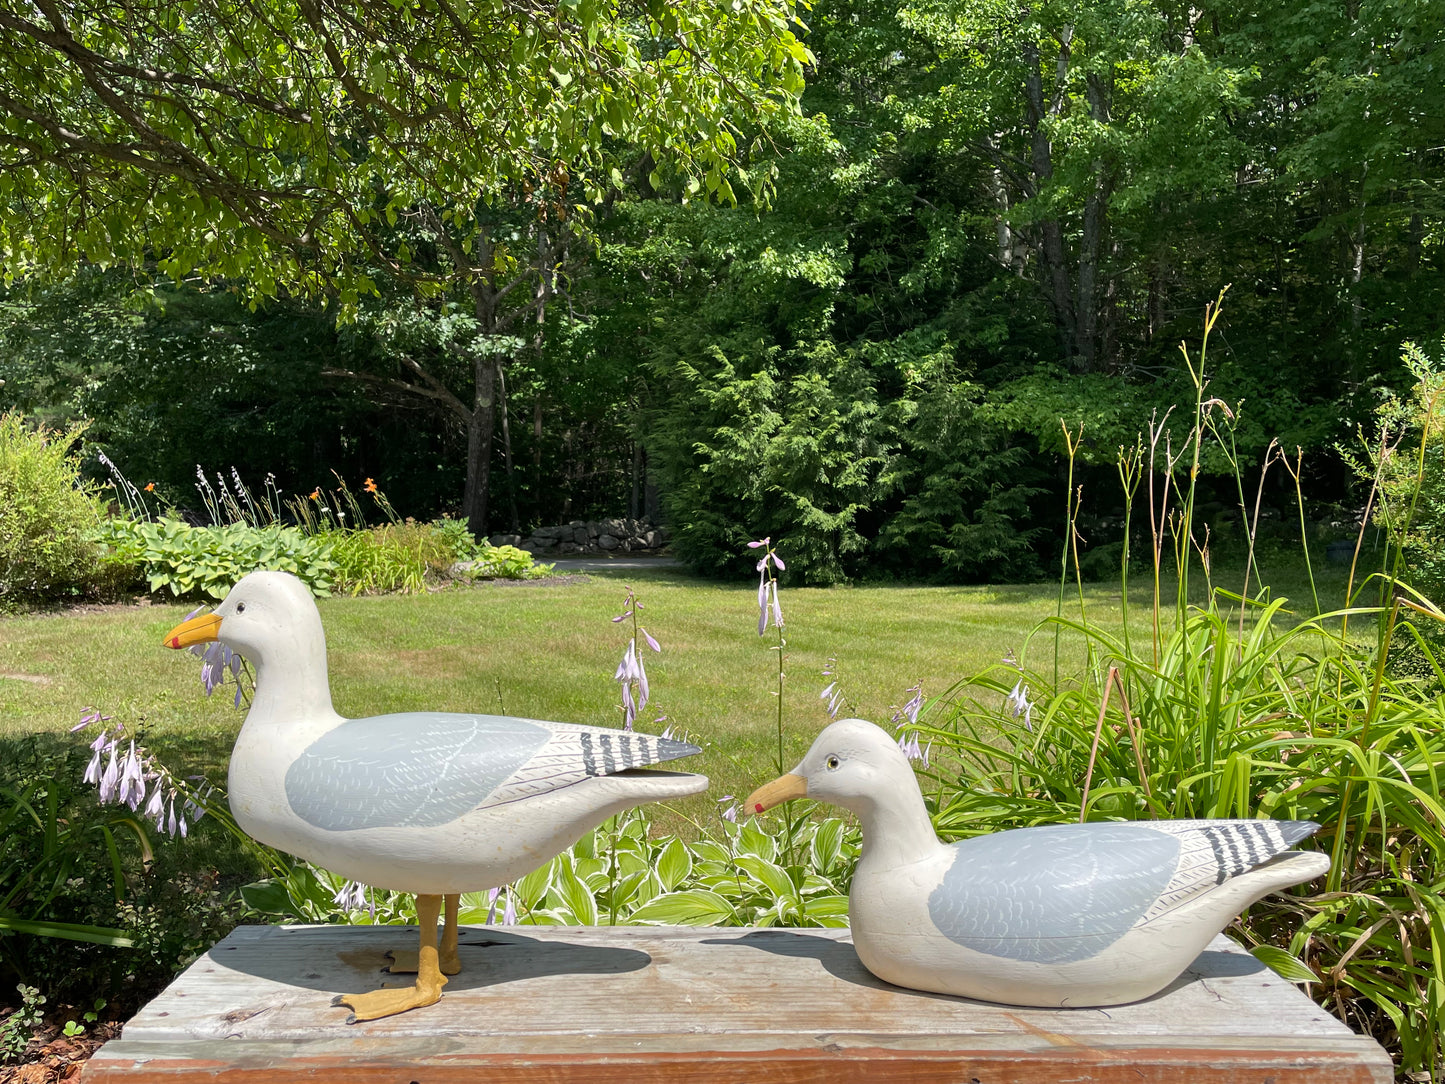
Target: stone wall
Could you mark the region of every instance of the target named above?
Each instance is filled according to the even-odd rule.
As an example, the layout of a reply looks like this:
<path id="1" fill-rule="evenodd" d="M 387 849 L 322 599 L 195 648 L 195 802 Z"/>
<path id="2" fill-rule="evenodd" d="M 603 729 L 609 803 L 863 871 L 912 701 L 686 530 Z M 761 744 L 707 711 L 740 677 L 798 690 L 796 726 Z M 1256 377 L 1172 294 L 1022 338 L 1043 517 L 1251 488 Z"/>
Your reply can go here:
<path id="1" fill-rule="evenodd" d="M 491 536 L 488 541 L 493 546 L 512 545 L 541 557 L 602 553 L 656 553 L 666 545 L 668 538 L 666 530 L 654 524 L 634 519 L 615 518 L 592 522 L 572 521 L 565 525 L 538 528 L 528 536 L 501 534 Z"/>

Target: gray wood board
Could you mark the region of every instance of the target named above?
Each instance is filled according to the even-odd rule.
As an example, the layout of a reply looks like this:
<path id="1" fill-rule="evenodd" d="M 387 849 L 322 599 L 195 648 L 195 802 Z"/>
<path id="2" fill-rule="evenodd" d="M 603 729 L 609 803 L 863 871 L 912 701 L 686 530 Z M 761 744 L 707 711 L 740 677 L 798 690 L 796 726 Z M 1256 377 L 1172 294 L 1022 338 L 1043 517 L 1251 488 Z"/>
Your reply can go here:
<path id="1" fill-rule="evenodd" d="M 1156 1077 L 1138 1070 L 1143 1063 L 1200 1079 L 1237 1079 L 1240 1067 L 1259 1065 L 1258 1079 L 1390 1081 L 1390 1060 L 1374 1041 L 1357 1035 L 1222 935 L 1163 994 L 1136 1004 L 1105 1009 L 1023 1009 L 901 989 L 875 979 L 861 966 L 844 930 L 773 930 L 660 927 L 465 927 L 460 935 L 461 974 L 451 978 L 440 1004 L 389 1018 L 346 1026 L 347 1009 L 331 1006 L 332 996 L 409 983 L 409 978 L 382 973 L 387 949 L 415 947 L 416 927 L 240 927 L 197 961 L 93 1058 L 85 1080 L 171 1079 L 194 1067 L 194 1079 L 232 1079 L 226 1069 L 254 1069 L 234 1079 L 311 1079 L 327 1065 L 347 1064 L 346 1079 L 391 1079 L 390 1069 L 418 1064 L 549 1066 L 537 1079 L 566 1080 L 565 1065 L 631 1064 L 688 1064 L 702 1081 L 709 1058 L 721 1065 L 716 1079 L 737 1080 L 737 1064 L 771 1063 L 768 1079 L 812 1079 L 776 1069 L 828 1060 L 909 1064 L 908 1073 L 881 1073 L 877 1079 L 933 1080 L 917 1067 L 937 1062 L 940 1080 L 954 1076 L 964 1054 L 978 1064 L 1028 1066 L 1028 1072 L 988 1074 L 987 1080 L 1114 1080 L 1107 1065 L 1134 1066 L 1134 1080 Z M 377 1077 L 359 1072 L 366 1062 L 391 1068 Z M 280 1070 L 288 1060 L 310 1068 L 292 1077 Z"/>

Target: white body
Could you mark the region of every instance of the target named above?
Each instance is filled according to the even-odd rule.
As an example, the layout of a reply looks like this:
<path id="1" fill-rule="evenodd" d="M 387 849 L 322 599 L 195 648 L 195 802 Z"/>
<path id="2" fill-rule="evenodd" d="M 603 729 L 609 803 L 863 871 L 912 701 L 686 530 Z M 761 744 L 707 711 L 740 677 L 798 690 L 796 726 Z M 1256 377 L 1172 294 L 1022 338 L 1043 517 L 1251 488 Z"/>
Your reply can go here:
<path id="1" fill-rule="evenodd" d="M 513 881 L 541 865 L 612 814 L 648 801 L 669 799 L 706 790 L 707 777 L 687 773 L 634 769 L 590 776 L 549 790 L 546 782 L 508 779 L 508 785 L 526 790 L 499 804 L 483 804 L 443 824 L 327 829 L 299 816 L 287 791 L 287 771 L 320 738 L 348 722 L 331 708 L 324 638 L 319 616 L 309 593 L 295 578 L 279 573 L 254 573 L 241 581 L 215 612 L 221 619 L 219 639 L 250 660 L 256 668 L 256 694 L 233 751 L 229 772 L 230 804 L 238 825 L 256 839 L 361 883 L 394 890 L 433 895 L 486 889 Z M 408 755 L 411 736 L 402 725 L 394 736 L 398 758 Z M 530 721 L 569 734 L 618 732 Z M 439 775 L 436 786 L 448 785 Z"/>
<path id="2" fill-rule="evenodd" d="M 861 961 L 875 976 L 901 986 L 1023 1006 L 1074 1007 L 1120 1004 L 1152 996 L 1173 981 L 1242 909 L 1270 892 L 1317 877 L 1330 866 L 1326 854 L 1285 849 L 1318 826 L 1302 822 L 1242 821 L 1175 821 L 1072 825 L 1017 829 L 950 846 L 937 841 L 911 765 L 887 733 L 860 719 L 829 725 L 794 771 L 755 793 L 767 802 L 801 793 L 848 808 L 860 818 L 864 844 L 849 896 L 852 939 Z"/>
<path id="3" fill-rule="evenodd" d="M 1278 889 L 1318 876 L 1329 868 L 1327 855 L 1299 851 L 1250 873 L 1243 874 L 1167 914 L 1136 927 L 1098 956 L 1070 962 L 1045 964 L 990 956 L 953 942 L 938 932 L 928 911 L 927 899 L 953 859 L 950 850 L 936 843 L 933 855 L 901 867 L 866 851 L 855 873 L 849 900 L 853 943 L 864 966 L 878 977 L 899 986 L 1023 1006 L 1056 1007 L 1108 1006 L 1141 1000 L 1162 990 L 1192 963 L 1215 935 L 1249 904 Z"/>

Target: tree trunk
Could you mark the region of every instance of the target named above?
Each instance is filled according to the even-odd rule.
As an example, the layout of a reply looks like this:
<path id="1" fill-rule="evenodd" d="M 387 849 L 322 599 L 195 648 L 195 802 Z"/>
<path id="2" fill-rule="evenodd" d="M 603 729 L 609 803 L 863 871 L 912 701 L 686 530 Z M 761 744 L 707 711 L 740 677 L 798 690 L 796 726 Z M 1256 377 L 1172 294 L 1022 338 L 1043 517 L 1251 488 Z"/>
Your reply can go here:
<path id="1" fill-rule="evenodd" d="M 499 367 L 497 372 L 498 380 L 498 398 L 501 414 L 503 444 L 511 533 L 520 534 L 520 524 L 517 506 L 512 446 L 510 437 L 509 416 L 504 367 Z"/>
<path id="2" fill-rule="evenodd" d="M 1111 172 L 1105 160 L 1097 159 L 1092 163 L 1094 185 L 1085 202 L 1079 254 L 1079 265 L 1075 306 L 1076 328 L 1073 356 L 1075 367 L 1082 372 L 1091 372 L 1098 366 L 1098 321 L 1100 306 L 1099 258 L 1107 222 L 1107 206 L 1112 184 Z M 1087 92 L 1091 114 L 1097 123 L 1107 125 L 1110 119 L 1110 90 L 1091 72 L 1087 80 Z"/>
<path id="3" fill-rule="evenodd" d="M 1040 250 L 1045 280 L 1046 295 L 1052 306 L 1064 348 L 1071 353 L 1077 340 L 1077 323 L 1062 226 L 1055 217 L 1038 222 Z M 1037 43 L 1025 40 L 1023 48 L 1025 63 L 1025 87 L 1030 135 L 1031 165 L 1038 189 L 1042 189 L 1052 177 L 1052 149 L 1044 119 L 1054 108 L 1045 102 Z M 1058 66 L 1066 73 L 1067 51 L 1062 49 Z"/>
<path id="4" fill-rule="evenodd" d="M 472 534 L 479 538 L 488 534 L 488 500 L 491 448 L 494 436 L 495 418 L 495 386 L 499 363 L 493 355 L 476 358 L 474 365 L 475 395 L 472 415 L 468 428 L 467 476 L 463 511 Z"/>

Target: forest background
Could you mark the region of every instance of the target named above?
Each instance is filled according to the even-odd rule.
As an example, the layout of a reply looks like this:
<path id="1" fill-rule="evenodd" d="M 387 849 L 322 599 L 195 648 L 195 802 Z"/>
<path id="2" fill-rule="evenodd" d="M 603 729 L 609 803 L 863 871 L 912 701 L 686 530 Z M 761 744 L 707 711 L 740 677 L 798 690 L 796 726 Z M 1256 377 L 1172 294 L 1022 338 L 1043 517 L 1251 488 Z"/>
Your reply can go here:
<path id="1" fill-rule="evenodd" d="M 1116 452 L 1173 403 L 1193 401 L 1178 342 L 1197 339 L 1206 303 L 1231 286 L 1210 350 L 1211 395 L 1237 409 L 1241 460 L 1260 463 L 1272 439 L 1306 454 L 1305 492 L 1322 518 L 1351 501 L 1352 476 L 1339 455 L 1387 392 L 1409 385 L 1400 343 L 1439 340 L 1445 315 L 1445 0 L 1192 6 L 1151 0 L 1073 0 L 1025 5 L 997 0 L 819 0 L 793 29 L 811 54 L 800 112 L 726 115 L 741 170 L 697 180 L 614 138 L 609 183 L 599 188 L 556 169 L 495 192 L 476 215 L 480 276 L 425 290 L 378 259 L 361 291 L 252 291 L 240 275 L 200 275 L 173 261 L 81 260 L 73 278 L 12 276 L 0 300 L 0 405 L 49 423 L 88 419 L 85 442 L 177 506 L 193 505 L 196 465 L 302 494 L 343 478 L 374 478 L 404 516 L 459 512 L 482 534 L 623 513 L 669 522 L 675 551 L 701 571 L 734 571 L 749 538 L 783 538 L 788 566 L 816 584 L 865 575 L 967 580 L 1035 579 L 1056 563 L 1070 481 L 1063 423 L 1082 437 L 1071 483 L 1085 492 L 1084 535 L 1113 538 Z M 422 252 L 429 224 L 404 212 L 392 242 Z M 1220 507 L 1236 504 L 1233 474 L 1206 460 Z M 1292 482 L 1275 471 L 1264 517 L 1293 503 Z M 481 369 L 495 376 L 494 415 L 482 429 Z M 1212 542 L 1227 547 L 1229 528 L 1221 513 Z M 1098 569 L 1118 567 L 1101 546 Z"/>

